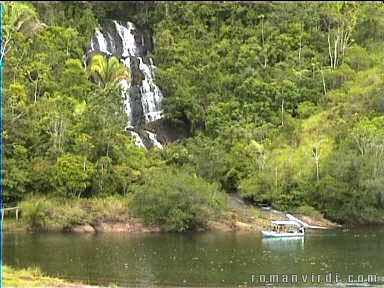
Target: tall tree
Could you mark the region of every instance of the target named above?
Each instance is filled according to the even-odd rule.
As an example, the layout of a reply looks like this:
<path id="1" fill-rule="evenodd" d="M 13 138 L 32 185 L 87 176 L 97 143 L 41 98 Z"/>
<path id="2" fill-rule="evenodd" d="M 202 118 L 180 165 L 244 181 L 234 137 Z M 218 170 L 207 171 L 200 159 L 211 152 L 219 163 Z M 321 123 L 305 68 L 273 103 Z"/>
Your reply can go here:
<path id="1" fill-rule="evenodd" d="M 91 58 L 90 64 L 87 68 L 87 72 L 88 76 L 100 86 L 104 87 L 110 83 L 115 84 L 124 79 L 126 80 L 129 79 L 129 73 L 128 68 L 121 63 L 117 57 L 113 56 L 108 58 L 101 54 L 94 54 Z"/>
<path id="2" fill-rule="evenodd" d="M 4 15 L 3 34 L 1 50 L 1 61 L 12 47 L 15 33 L 22 32 L 28 36 L 45 26 L 45 25 L 38 20 L 36 11 L 29 3 L 17 2 L 6 2 L 4 6 Z"/>

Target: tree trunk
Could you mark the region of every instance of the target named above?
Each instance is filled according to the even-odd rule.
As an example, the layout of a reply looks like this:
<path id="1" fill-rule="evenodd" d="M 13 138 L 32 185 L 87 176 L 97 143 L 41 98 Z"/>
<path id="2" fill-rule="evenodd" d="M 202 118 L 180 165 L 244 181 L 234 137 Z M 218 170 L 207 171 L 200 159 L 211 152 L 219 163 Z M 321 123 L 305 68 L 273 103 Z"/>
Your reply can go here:
<path id="1" fill-rule="evenodd" d="M 314 159 L 315 159 L 316 165 L 316 176 L 318 182 L 319 180 L 319 164 L 320 156 L 319 149 L 318 145 L 315 145 L 312 150 Z"/>
<path id="2" fill-rule="evenodd" d="M 281 104 L 281 125 L 284 126 L 284 99 L 283 97 Z"/>
<path id="3" fill-rule="evenodd" d="M 36 78 L 35 82 L 34 97 L 34 103 L 36 103 L 37 99 L 37 95 L 38 85 L 38 81 Z"/>
<path id="4" fill-rule="evenodd" d="M 275 192 L 277 196 L 278 184 L 278 169 L 276 166 L 275 171 Z"/>
<path id="5" fill-rule="evenodd" d="M 320 72 L 322 77 L 323 89 L 324 95 L 327 93 L 325 80 L 324 75 L 322 68 L 320 68 Z"/>
<path id="6" fill-rule="evenodd" d="M 300 27 L 300 31 L 299 46 L 298 56 L 298 60 L 299 66 L 301 62 L 301 58 L 302 44 L 302 35 L 303 29 L 303 25 L 301 22 Z"/>
<path id="7" fill-rule="evenodd" d="M 320 160 L 316 159 L 316 171 L 317 181 L 319 181 L 319 161 Z"/>
<path id="8" fill-rule="evenodd" d="M 340 30 L 338 27 L 338 30 L 336 38 L 334 42 L 334 54 L 333 69 L 336 69 L 339 59 L 338 58 L 338 50 L 339 44 L 338 46 L 340 39 Z"/>
<path id="9" fill-rule="evenodd" d="M 262 16 L 261 25 L 262 46 L 264 51 L 264 68 L 268 67 L 267 66 L 267 51 L 265 46 L 264 29 L 264 16 Z"/>

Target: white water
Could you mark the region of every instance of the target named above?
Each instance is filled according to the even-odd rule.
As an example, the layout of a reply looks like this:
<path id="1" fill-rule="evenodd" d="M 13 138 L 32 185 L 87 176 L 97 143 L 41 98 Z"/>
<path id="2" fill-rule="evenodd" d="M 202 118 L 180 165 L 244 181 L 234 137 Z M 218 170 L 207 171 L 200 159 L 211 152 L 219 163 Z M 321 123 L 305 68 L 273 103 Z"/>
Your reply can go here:
<path id="1" fill-rule="evenodd" d="M 103 52 L 109 55 L 111 54 L 108 50 L 107 46 L 107 42 L 105 38 L 104 37 L 103 32 L 102 34 L 99 28 L 96 28 L 95 31 L 95 33 L 99 47 L 99 51 Z M 92 48 L 94 51 L 94 43 L 92 43 Z"/>
<path id="2" fill-rule="evenodd" d="M 154 77 L 153 73 L 154 67 L 152 59 L 150 59 L 150 65 L 147 65 L 139 55 L 139 50 L 136 44 L 133 32 L 135 28 L 134 24 L 128 21 L 126 26 L 121 25 L 117 21 L 113 21 L 116 27 L 116 29 L 122 41 L 123 48 L 122 57 L 126 57 L 133 56 L 138 58 L 139 62 L 139 70 L 143 73 L 145 77 L 140 88 L 142 96 L 141 100 L 144 116 L 146 122 L 151 122 L 162 118 L 162 111 L 163 110 L 159 109 L 163 96 L 159 88 L 154 82 Z M 144 43 L 144 39 L 142 35 L 141 40 L 143 46 Z M 130 68 L 130 66 L 126 66 Z"/>
<path id="3" fill-rule="evenodd" d="M 145 76 L 145 78 L 142 83 L 141 91 L 142 95 L 142 105 L 146 121 L 149 122 L 157 120 L 162 118 L 162 111 L 158 108 L 162 100 L 163 96 L 160 90 L 154 82 L 153 72 L 153 68 L 144 63 L 141 57 L 139 57 L 139 67 Z"/>
<path id="4" fill-rule="evenodd" d="M 148 135 L 150 139 L 154 145 L 155 146 L 160 149 L 163 149 L 163 147 L 161 143 L 160 142 L 159 143 L 155 134 L 149 131 L 146 131 L 146 132 Z"/>
<path id="5" fill-rule="evenodd" d="M 118 36 L 121 40 L 122 46 L 122 58 L 121 60 L 126 67 L 130 69 L 131 73 L 130 77 L 132 80 L 132 76 L 131 57 L 133 57 L 137 59 L 139 63 L 139 69 L 144 76 L 144 78 L 139 88 L 141 96 L 142 116 L 147 123 L 158 120 L 162 118 L 162 113 L 161 104 L 163 96 L 160 90 L 154 81 L 154 71 L 155 67 L 151 58 L 146 58 L 150 64 L 146 64 L 140 54 L 140 48 L 136 43 L 134 31 L 136 29 L 133 23 L 129 22 L 123 25 L 116 21 L 111 21 L 114 23 Z M 99 48 L 98 51 L 110 55 L 116 52 L 117 45 L 119 42 L 112 37 L 110 33 L 102 33 L 99 28 L 95 28 L 95 35 L 97 37 L 92 39 L 91 46 L 92 51 L 96 51 L 96 46 L 94 42 L 97 42 Z M 126 128 L 133 128 L 133 114 L 129 92 L 132 87 L 131 81 L 121 79 L 120 84 L 122 88 L 122 94 L 124 105 L 124 110 L 128 117 Z M 146 131 L 153 145 L 161 149 L 163 148 L 161 144 L 157 139 L 154 133 Z M 141 138 L 136 132 L 130 132 L 135 138 L 136 144 L 142 147 L 145 147 Z M 140 41 L 141 41 L 141 45 L 144 45 L 144 38 L 142 34 Z M 108 50 L 108 43 L 110 43 L 111 51 Z M 137 116 L 139 111 L 135 111 Z"/>
<path id="6" fill-rule="evenodd" d="M 124 79 L 119 82 L 122 88 L 121 87 L 121 92 L 124 99 L 123 101 L 124 105 L 124 110 L 128 117 L 127 127 L 131 128 L 132 127 L 133 127 L 131 122 L 132 116 L 132 112 L 130 102 L 129 89 L 131 85 L 130 84 L 127 80 Z"/>
<path id="7" fill-rule="evenodd" d="M 116 27 L 116 29 L 122 41 L 123 49 L 122 57 L 137 56 L 138 56 L 137 48 L 136 45 L 134 35 L 132 32 L 134 28 L 134 27 L 133 23 L 129 22 L 127 22 L 127 27 L 120 25 L 117 21 L 113 21 Z"/>
<path id="8" fill-rule="evenodd" d="M 139 134 L 133 131 L 129 131 L 129 133 L 133 136 L 135 140 L 135 144 L 138 146 L 142 147 L 146 149 L 145 145 L 144 145 L 142 140 Z"/>

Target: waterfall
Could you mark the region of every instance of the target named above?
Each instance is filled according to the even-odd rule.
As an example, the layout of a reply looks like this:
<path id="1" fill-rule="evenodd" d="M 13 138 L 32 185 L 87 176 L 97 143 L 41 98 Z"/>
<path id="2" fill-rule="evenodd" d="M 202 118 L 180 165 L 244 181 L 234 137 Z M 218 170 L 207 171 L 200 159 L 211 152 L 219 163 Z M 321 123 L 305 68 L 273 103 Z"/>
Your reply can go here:
<path id="1" fill-rule="evenodd" d="M 145 131 L 141 134 L 146 136 L 147 141 L 143 141 L 141 137 L 137 132 L 133 131 L 136 127 L 144 125 L 148 123 L 162 119 L 162 115 L 163 111 L 161 107 L 163 96 L 159 88 L 155 83 L 154 71 L 156 67 L 155 66 L 152 59 L 146 55 L 148 50 L 145 35 L 139 32 L 133 23 L 130 22 L 112 21 L 107 20 L 102 27 L 95 28 L 95 33 L 91 40 L 91 43 L 86 55 L 90 55 L 94 52 L 105 54 L 106 56 L 114 55 L 118 56 L 122 63 L 131 70 L 130 81 L 124 80 L 120 81 L 122 96 L 124 100 L 124 110 L 128 117 L 128 121 L 126 125 L 125 130 L 135 138 L 135 142 L 138 146 L 145 147 L 144 143 L 149 141 L 151 145 L 161 149 L 162 145 L 158 140 L 156 134 L 150 131 Z"/>
<path id="2" fill-rule="evenodd" d="M 121 25 L 116 21 L 112 21 L 115 25 L 117 31 L 122 41 L 123 50 L 122 55 L 122 57 L 137 56 L 138 56 L 136 43 L 135 40 L 132 30 L 134 30 L 134 26 L 131 22 L 127 22 L 127 27 Z"/>
<path id="3" fill-rule="evenodd" d="M 95 42 L 97 43 L 98 47 L 98 51 L 101 52 L 105 53 L 109 55 L 111 54 L 108 50 L 107 46 L 107 42 L 104 36 L 98 27 L 95 30 L 95 36 L 96 42 L 93 38 L 92 41 L 92 50 L 95 51 L 96 51 Z"/>
<path id="4" fill-rule="evenodd" d="M 144 64 L 142 59 L 139 56 L 139 69 L 144 73 L 145 77 L 141 90 L 142 96 L 143 94 L 142 101 L 143 109 L 145 118 L 148 122 L 157 120 L 161 118 L 161 112 L 162 112 L 159 108 L 163 97 L 161 92 L 154 82 L 153 71 L 154 67 L 150 64 L 151 65 Z"/>
<path id="5" fill-rule="evenodd" d="M 157 148 L 162 149 L 163 147 L 159 141 L 158 143 L 158 141 L 155 134 L 149 131 L 146 131 L 149 137 L 149 138 Z"/>
<path id="6" fill-rule="evenodd" d="M 131 135 L 133 136 L 135 140 L 135 144 L 141 147 L 146 148 L 140 136 L 137 132 L 133 131 L 130 131 Z"/>

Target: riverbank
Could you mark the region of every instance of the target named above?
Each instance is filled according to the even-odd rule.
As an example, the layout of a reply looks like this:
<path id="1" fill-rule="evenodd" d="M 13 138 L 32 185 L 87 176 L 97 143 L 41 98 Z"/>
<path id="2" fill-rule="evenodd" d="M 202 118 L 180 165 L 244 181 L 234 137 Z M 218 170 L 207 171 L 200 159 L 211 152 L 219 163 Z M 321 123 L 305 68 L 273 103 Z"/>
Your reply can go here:
<path id="1" fill-rule="evenodd" d="M 57 199 L 47 199 L 45 198 L 33 199 L 20 203 L 21 209 L 21 219 L 17 221 L 11 217 L 6 217 L 4 222 L 3 229 L 4 232 L 26 231 L 43 232 L 62 232 L 85 233 L 150 233 L 161 232 L 160 227 L 155 225 L 148 225 L 131 213 L 129 208 L 130 198 L 126 197 L 114 196 L 114 197 L 72 200 L 61 201 Z M 210 219 L 204 227 L 200 227 L 197 231 L 222 231 L 231 232 L 236 231 L 240 232 L 257 231 L 264 229 L 269 226 L 271 220 L 277 220 L 286 218 L 285 213 L 268 208 L 258 208 L 254 206 L 246 204 L 241 198 L 233 196 L 229 198 L 228 208 L 224 211 L 212 219 Z M 329 229 L 341 226 L 326 220 L 320 213 L 312 213 L 312 215 L 307 215 L 300 213 L 294 215 L 310 225 L 320 226 Z"/>
<path id="2" fill-rule="evenodd" d="M 17 269 L 4 265 L 2 266 L 3 274 L 3 286 L 6 287 L 58 287 L 62 288 L 66 287 L 71 288 L 93 288 L 114 287 L 118 287 L 114 285 L 104 286 L 92 286 L 83 284 L 79 282 L 70 282 L 67 280 L 62 279 L 48 276 L 43 273 L 37 268 Z M 162 286 L 162 288 L 179 288 L 176 286 Z M 377 287 L 384 287 L 383 285 L 372 286 L 368 286 L 373 288 Z M 334 287 L 348 287 L 344 286 L 338 285 Z M 220 288 L 220 286 L 216 286 L 215 288 Z M 151 287 L 157 287 L 152 285 L 151 285 Z M 184 288 L 189 286 L 183 286 Z M 258 286 L 252 286 L 256 288 Z"/>
<path id="3" fill-rule="evenodd" d="M 53 286 L 58 287 L 73 287 L 71 288 L 80 287 L 87 287 L 79 282 L 69 282 L 65 280 L 53 277 L 48 276 L 44 274 L 37 268 L 17 269 L 4 265 L 2 266 L 3 276 L 3 285 L 7 287 L 49 287 Z"/>
<path id="4" fill-rule="evenodd" d="M 234 196 L 229 199 L 229 208 L 224 212 L 222 214 L 220 218 L 215 220 L 209 221 L 208 226 L 208 230 L 229 231 L 237 231 L 241 232 L 252 231 L 259 231 L 269 227 L 272 220 L 277 220 L 286 219 L 285 212 L 275 210 L 269 207 L 262 208 L 258 208 L 252 205 L 247 204 L 239 197 Z M 342 226 L 325 219 L 320 213 L 312 213 L 311 215 L 300 213 L 293 213 L 297 218 L 312 226 L 318 226 L 328 230 Z"/>

